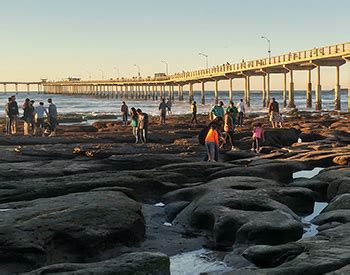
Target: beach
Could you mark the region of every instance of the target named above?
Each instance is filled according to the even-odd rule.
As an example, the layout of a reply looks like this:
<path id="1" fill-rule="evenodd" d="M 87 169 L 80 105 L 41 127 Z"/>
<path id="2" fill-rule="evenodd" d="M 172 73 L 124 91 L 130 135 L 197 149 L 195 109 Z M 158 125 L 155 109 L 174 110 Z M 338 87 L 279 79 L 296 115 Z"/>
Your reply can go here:
<path id="1" fill-rule="evenodd" d="M 247 115 L 244 127 L 235 129 L 234 140 L 235 150 L 221 149 L 219 162 L 205 162 L 206 149 L 198 141 L 198 135 L 208 122 L 208 115 L 199 115 L 199 125 L 190 125 L 190 115 L 171 115 L 164 126 L 160 126 L 158 116 L 150 116 L 149 139 L 148 144 L 134 144 L 130 126 L 122 126 L 119 119 L 105 119 L 86 124 L 72 121 L 69 114 L 62 114 L 56 137 L 23 136 L 21 122 L 17 136 L 0 135 L 0 179 L 3 184 L 0 189 L 0 207 L 3 223 L 0 233 L 3 253 L 8 261 L 0 267 L 1 273 L 32 272 L 29 274 L 43 274 L 58 269 L 62 272 L 106 272 L 116 270 L 130 273 L 151 270 L 160 274 L 196 274 L 200 272 L 233 272 L 272 272 L 281 273 L 287 272 L 305 273 L 311 267 L 325 273 L 336 269 L 350 251 L 348 232 L 350 228 L 347 197 L 349 179 L 350 141 L 349 123 L 350 115 L 345 113 L 314 113 L 294 110 L 286 113 L 282 128 L 272 129 L 266 115 L 251 113 Z M 257 120 L 263 124 L 266 137 L 260 153 L 251 152 L 251 124 Z M 316 210 L 319 202 L 324 204 L 322 212 Z M 316 172 L 306 176 L 314 167 Z"/>

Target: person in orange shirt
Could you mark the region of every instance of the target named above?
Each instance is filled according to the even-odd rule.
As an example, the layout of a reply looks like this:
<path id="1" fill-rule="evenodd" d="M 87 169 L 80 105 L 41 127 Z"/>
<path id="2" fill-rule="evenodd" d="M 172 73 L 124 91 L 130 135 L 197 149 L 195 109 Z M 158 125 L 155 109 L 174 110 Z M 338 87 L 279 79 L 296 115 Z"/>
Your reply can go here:
<path id="1" fill-rule="evenodd" d="M 218 153 L 219 139 L 219 135 L 217 131 L 217 125 L 214 123 L 210 125 L 210 128 L 206 136 L 205 141 L 206 146 L 207 150 L 208 157 L 208 161 L 216 161 L 218 158 Z"/>

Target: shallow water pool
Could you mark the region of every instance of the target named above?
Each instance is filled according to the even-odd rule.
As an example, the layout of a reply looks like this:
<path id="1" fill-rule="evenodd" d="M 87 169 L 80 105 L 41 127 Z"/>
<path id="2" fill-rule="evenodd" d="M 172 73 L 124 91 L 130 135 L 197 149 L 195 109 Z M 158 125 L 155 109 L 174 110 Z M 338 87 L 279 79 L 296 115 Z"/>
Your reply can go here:
<path id="1" fill-rule="evenodd" d="M 315 202 L 314 207 L 313 213 L 308 216 L 302 218 L 302 222 L 304 226 L 304 233 L 302 237 L 304 240 L 304 238 L 308 238 L 314 236 L 318 233 L 318 229 L 317 231 L 318 226 L 312 223 L 311 222 L 312 219 L 319 215 L 322 210 L 329 204 L 325 202 Z"/>
<path id="2" fill-rule="evenodd" d="M 195 275 L 208 272 L 213 272 L 219 274 L 226 271 L 231 271 L 232 269 L 227 266 L 222 260 L 225 254 L 224 252 L 216 252 L 205 249 L 201 249 L 195 251 L 187 252 L 175 255 L 170 258 L 170 270 L 172 275 Z"/>
<path id="3" fill-rule="evenodd" d="M 302 178 L 311 178 L 319 174 L 324 168 L 320 167 L 315 167 L 314 169 L 310 170 L 304 170 L 293 173 L 293 179 Z"/>

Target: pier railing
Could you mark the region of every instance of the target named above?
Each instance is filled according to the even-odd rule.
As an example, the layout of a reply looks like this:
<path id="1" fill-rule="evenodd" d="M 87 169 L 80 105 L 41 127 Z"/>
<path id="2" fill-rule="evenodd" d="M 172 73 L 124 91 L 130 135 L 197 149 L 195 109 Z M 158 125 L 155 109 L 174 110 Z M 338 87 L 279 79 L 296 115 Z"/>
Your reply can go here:
<path id="1" fill-rule="evenodd" d="M 350 56 L 350 42 L 345 43 L 295 52 L 290 52 L 286 54 L 259 59 L 246 61 L 235 64 L 224 64 L 215 66 L 210 68 L 193 71 L 176 73 L 172 75 L 160 77 L 149 77 L 143 78 L 139 77 L 127 78 L 121 78 L 106 80 L 73 81 L 49 81 L 43 85 L 74 85 L 75 83 L 81 85 L 122 84 L 157 84 L 157 83 L 161 84 L 171 82 L 177 83 L 180 82 L 188 82 L 192 80 L 199 80 L 219 76 L 232 75 L 246 72 L 247 71 L 257 71 L 275 67 L 282 67 L 286 65 L 311 63 L 318 60 L 325 60 L 348 55 Z"/>

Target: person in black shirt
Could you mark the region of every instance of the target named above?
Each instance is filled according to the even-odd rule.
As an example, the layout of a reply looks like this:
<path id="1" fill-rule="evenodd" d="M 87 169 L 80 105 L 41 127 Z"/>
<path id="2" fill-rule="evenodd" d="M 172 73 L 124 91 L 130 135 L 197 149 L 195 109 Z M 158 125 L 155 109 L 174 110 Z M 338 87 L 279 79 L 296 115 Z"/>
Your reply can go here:
<path id="1" fill-rule="evenodd" d="M 8 112 L 10 120 L 10 126 L 11 134 L 16 134 L 17 130 L 17 120 L 19 113 L 18 109 L 18 105 L 16 101 L 16 97 L 14 96 L 11 97 L 11 102 L 9 102 L 8 108 Z"/>

